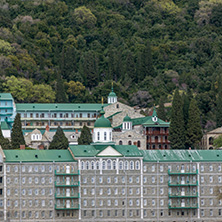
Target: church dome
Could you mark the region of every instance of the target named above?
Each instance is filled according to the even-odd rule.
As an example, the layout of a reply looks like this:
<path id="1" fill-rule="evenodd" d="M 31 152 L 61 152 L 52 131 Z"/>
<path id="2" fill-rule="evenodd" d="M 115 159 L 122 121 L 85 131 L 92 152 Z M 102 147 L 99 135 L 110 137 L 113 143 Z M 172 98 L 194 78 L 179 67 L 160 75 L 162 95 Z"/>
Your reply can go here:
<path id="1" fill-rule="evenodd" d="M 112 126 L 111 127 L 111 122 L 106 118 L 105 118 L 103 114 L 100 118 L 95 121 L 94 128 L 111 128 Z"/>
<path id="2" fill-rule="evenodd" d="M 112 91 L 112 92 L 109 93 L 109 97 L 116 97 L 116 93 Z"/>
<path id="3" fill-rule="evenodd" d="M 123 122 L 131 122 L 132 121 L 130 117 L 128 115 L 128 114 L 124 117 Z"/>

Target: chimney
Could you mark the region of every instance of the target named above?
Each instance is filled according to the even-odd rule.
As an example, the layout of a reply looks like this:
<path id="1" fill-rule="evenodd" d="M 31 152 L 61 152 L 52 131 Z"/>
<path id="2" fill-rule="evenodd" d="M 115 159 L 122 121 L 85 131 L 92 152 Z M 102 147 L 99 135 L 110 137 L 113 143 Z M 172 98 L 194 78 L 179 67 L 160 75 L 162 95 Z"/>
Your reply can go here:
<path id="1" fill-rule="evenodd" d="M 47 123 L 46 128 L 45 130 L 49 132 L 50 129 L 48 124 Z"/>
<path id="2" fill-rule="evenodd" d="M 42 144 L 41 143 L 38 147 L 39 150 L 44 150 L 44 145 Z"/>
<path id="3" fill-rule="evenodd" d="M 25 150 L 25 145 L 20 145 L 20 150 Z"/>

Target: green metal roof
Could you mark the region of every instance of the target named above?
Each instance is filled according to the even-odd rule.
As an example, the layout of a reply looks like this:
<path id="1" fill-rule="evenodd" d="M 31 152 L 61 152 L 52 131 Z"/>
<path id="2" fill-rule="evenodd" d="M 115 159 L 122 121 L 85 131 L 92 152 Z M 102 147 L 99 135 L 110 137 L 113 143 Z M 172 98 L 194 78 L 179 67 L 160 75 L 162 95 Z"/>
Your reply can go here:
<path id="1" fill-rule="evenodd" d="M 119 111 L 107 117 L 107 119 L 110 119 L 114 116 L 120 113 L 122 113 L 122 111 Z"/>
<path id="2" fill-rule="evenodd" d="M 4 153 L 6 157 L 6 162 L 50 162 L 54 162 L 52 161 L 59 162 L 68 162 L 75 161 L 68 150 L 4 150 Z"/>
<path id="3" fill-rule="evenodd" d="M 112 128 L 111 123 L 108 119 L 104 117 L 104 115 L 101 116 L 101 117 L 96 120 L 94 124 L 94 128 Z"/>
<path id="4" fill-rule="evenodd" d="M 109 97 L 116 97 L 116 93 L 114 92 L 110 92 L 109 95 Z"/>
<path id="5" fill-rule="evenodd" d="M 13 100 L 13 98 L 11 94 L 12 93 L 0 93 L 0 100 Z"/>
<path id="6" fill-rule="evenodd" d="M 144 158 L 143 160 L 146 162 L 158 162 L 156 161 L 163 162 L 191 162 L 189 161 L 196 162 L 213 162 L 217 161 L 222 162 L 222 150 L 140 150 Z"/>
<path id="7" fill-rule="evenodd" d="M 3 121 L 5 122 L 1 122 L 1 129 L 4 130 L 10 130 L 10 128 L 8 124 L 6 123 L 8 122 Z"/>
<path id="8" fill-rule="evenodd" d="M 75 157 L 94 157 L 99 153 L 105 149 L 110 146 L 123 155 L 123 156 L 128 157 L 141 157 L 142 155 L 137 147 L 138 146 L 132 145 L 93 145 L 80 145 L 74 146 L 76 145 L 70 145 L 70 148 Z"/>
<path id="9" fill-rule="evenodd" d="M 170 123 L 168 122 L 166 122 L 158 118 L 157 117 L 157 121 L 155 123 L 152 119 L 151 117 L 150 119 L 149 119 L 141 125 L 144 125 L 142 126 L 153 127 L 169 127 L 170 125 Z"/>
<path id="10" fill-rule="evenodd" d="M 123 122 L 132 122 L 132 120 L 128 115 L 128 114 L 124 117 Z"/>
<path id="11" fill-rule="evenodd" d="M 58 111 L 66 111 L 70 112 L 77 111 L 100 111 L 103 105 L 103 107 L 105 107 L 109 105 L 107 104 L 80 104 L 62 103 L 55 104 L 53 103 L 47 103 L 43 104 L 39 103 L 31 103 L 23 104 L 19 103 L 21 104 L 16 104 L 16 108 L 17 112 L 28 111 L 32 112 L 45 111 L 49 111 L 53 112 Z"/>

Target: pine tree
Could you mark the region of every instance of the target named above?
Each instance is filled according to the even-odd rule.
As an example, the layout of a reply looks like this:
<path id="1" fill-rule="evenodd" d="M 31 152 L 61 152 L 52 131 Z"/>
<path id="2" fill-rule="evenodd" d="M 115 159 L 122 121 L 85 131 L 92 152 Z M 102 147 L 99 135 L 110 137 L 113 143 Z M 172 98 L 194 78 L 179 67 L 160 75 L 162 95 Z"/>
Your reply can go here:
<path id="1" fill-rule="evenodd" d="M 221 127 L 222 125 L 222 79 L 220 74 L 218 81 L 218 94 L 216 104 L 216 125 L 217 127 Z"/>
<path id="2" fill-rule="evenodd" d="M 20 145 L 25 145 L 25 142 L 22 131 L 22 127 L 21 122 L 20 115 L 21 114 L 17 113 L 15 118 L 14 121 L 12 129 L 11 138 L 11 143 L 12 149 L 16 149 L 20 147 Z"/>
<path id="3" fill-rule="evenodd" d="M 90 145 L 88 144 L 92 143 L 92 136 L 90 132 L 90 129 L 86 126 L 84 126 L 81 132 L 81 135 L 78 139 L 78 145 Z"/>
<path id="4" fill-rule="evenodd" d="M 0 129 L 0 144 L 3 150 L 4 149 L 10 149 L 11 148 L 9 140 L 7 138 L 3 138 L 5 137 L 3 136 L 1 128 Z"/>
<path id="5" fill-rule="evenodd" d="M 60 74 L 57 71 L 57 76 L 56 91 L 56 102 L 59 103 L 66 103 L 68 102 L 65 91 L 63 82 Z"/>
<path id="6" fill-rule="evenodd" d="M 166 119 L 166 115 L 165 110 L 163 97 L 161 97 L 159 103 L 159 107 L 157 111 L 157 115 L 159 119 L 161 119 L 165 121 Z"/>
<path id="7" fill-rule="evenodd" d="M 202 137 L 201 123 L 200 118 L 200 112 L 198 108 L 197 103 L 195 99 L 192 99 L 190 103 L 189 110 L 189 116 L 188 120 L 186 137 L 187 143 L 191 148 L 197 148 L 200 141 Z"/>
<path id="8" fill-rule="evenodd" d="M 184 127 L 183 110 L 183 103 L 180 95 L 178 89 L 175 90 L 173 101 L 171 113 L 171 119 L 169 131 L 169 139 L 171 143 L 171 148 L 174 149 L 184 149 L 185 147 L 185 131 Z"/>
<path id="9" fill-rule="evenodd" d="M 65 135 L 61 127 L 59 125 L 56 132 L 56 133 L 53 137 L 53 139 L 51 143 L 50 144 L 49 149 L 67 149 L 69 144 L 68 140 Z"/>

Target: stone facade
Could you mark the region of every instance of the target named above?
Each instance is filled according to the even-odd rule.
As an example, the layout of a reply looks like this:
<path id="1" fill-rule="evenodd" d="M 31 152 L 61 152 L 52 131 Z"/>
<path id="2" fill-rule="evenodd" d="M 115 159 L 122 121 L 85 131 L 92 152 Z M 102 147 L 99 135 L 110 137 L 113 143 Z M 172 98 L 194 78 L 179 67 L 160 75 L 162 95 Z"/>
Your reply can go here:
<path id="1" fill-rule="evenodd" d="M 121 124 L 122 124 L 124 118 L 127 114 L 132 118 L 137 118 L 144 117 L 144 115 L 140 114 L 140 110 L 137 110 L 132 107 L 131 107 L 120 102 L 116 102 L 116 103 L 111 104 L 108 106 L 104 107 L 105 115 L 106 119 L 107 118 L 111 116 L 112 116 L 112 126 L 115 127 L 120 125 Z"/>
<path id="2" fill-rule="evenodd" d="M 214 139 L 221 135 L 222 135 L 222 127 L 220 127 L 218 128 L 206 133 L 203 137 L 201 141 L 201 144 L 200 145 L 202 149 L 214 149 L 213 143 Z"/>
<path id="3" fill-rule="evenodd" d="M 133 154 L 136 150 L 131 153 L 131 157 L 124 156 L 108 147 L 109 153 L 103 151 L 99 155 L 89 157 L 83 153 L 90 153 L 86 148 L 81 156 L 76 157 L 77 153 L 74 147 L 62 153 L 72 155 L 74 159 L 70 162 L 47 162 L 35 161 L 31 160 L 27 162 L 6 162 L 13 155 L 14 151 L 7 151 L 6 158 L 0 171 L 0 191 L 4 190 L 0 196 L 0 215 L 1 221 L 22 222 L 42 221 L 47 222 L 96 221 L 113 221 L 170 222 L 174 221 L 179 222 L 221 222 L 222 206 L 222 201 L 217 198 L 219 189 L 222 185 L 222 151 L 152 151 L 147 157 L 148 151 L 144 151 L 138 156 Z M 49 151 L 39 150 L 37 155 L 44 151 L 46 156 Z M 176 162 L 173 157 L 178 154 Z M 194 161 L 188 161 L 189 157 Z M 197 161 L 198 157 L 202 161 Z M 22 152 L 31 152 L 27 150 Z"/>

